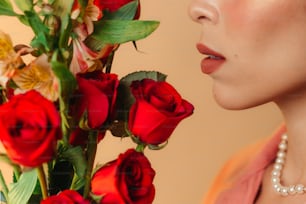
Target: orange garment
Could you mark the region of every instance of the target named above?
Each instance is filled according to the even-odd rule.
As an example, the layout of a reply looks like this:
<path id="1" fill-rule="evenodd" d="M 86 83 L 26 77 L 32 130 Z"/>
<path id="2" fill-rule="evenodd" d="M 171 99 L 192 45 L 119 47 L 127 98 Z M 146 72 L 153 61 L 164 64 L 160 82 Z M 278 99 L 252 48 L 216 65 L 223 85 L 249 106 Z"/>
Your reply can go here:
<path id="1" fill-rule="evenodd" d="M 273 134 L 272 138 L 265 139 L 256 144 L 246 148 L 241 151 L 228 161 L 218 174 L 204 200 L 204 204 L 253 204 L 255 200 L 260 187 L 263 175 L 265 170 L 275 159 L 281 135 L 286 131 L 285 126 L 283 125 Z"/>

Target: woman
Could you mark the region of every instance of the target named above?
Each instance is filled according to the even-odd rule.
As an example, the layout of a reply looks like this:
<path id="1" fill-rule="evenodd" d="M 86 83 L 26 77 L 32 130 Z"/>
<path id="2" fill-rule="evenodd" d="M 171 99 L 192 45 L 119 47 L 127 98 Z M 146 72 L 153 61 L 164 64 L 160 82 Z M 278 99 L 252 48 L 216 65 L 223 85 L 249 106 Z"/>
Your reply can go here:
<path id="1" fill-rule="evenodd" d="M 200 24 L 202 33 L 197 49 L 205 56 L 201 63 L 201 70 L 213 79 L 213 94 L 218 104 L 227 109 L 240 110 L 260 105 L 272 101 L 278 106 L 284 116 L 284 124 L 272 137 L 241 152 L 226 164 L 217 177 L 211 189 L 206 196 L 204 204 L 249 204 L 253 203 L 260 204 L 285 204 L 306 203 L 306 88 L 306 0 L 194 0 L 190 6 L 190 15 L 194 21 Z"/>

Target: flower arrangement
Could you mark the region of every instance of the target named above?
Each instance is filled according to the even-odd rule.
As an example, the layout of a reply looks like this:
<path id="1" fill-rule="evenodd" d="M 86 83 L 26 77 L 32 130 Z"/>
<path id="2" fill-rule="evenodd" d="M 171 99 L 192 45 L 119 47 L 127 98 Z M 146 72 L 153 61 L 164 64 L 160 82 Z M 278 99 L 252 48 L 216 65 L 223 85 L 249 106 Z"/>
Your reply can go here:
<path id="1" fill-rule="evenodd" d="M 0 15 L 16 17 L 23 24 L 31 28 L 35 35 L 29 44 L 13 45 L 9 35 L 0 30 L 0 139 L 6 151 L 0 154 L 0 159 L 13 167 L 13 182 L 7 186 L 0 169 L 1 201 L 11 204 L 35 203 L 48 204 L 55 203 L 148 204 L 152 203 L 155 195 L 155 188 L 153 182 L 155 172 L 144 152 L 147 149 L 157 150 L 165 147 L 170 136 L 180 121 L 193 113 L 194 106 L 184 99 L 166 80 L 166 75 L 155 71 L 136 71 L 120 78 L 112 70 L 114 55 L 123 43 L 132 42 L 137 50 L 136 42 L 150 35 L 158 26 L 160 22 L 139 20 L 141 8 L 138 0 L 15 0 L 0 0 Z M 107 131 L 117 138 L 131 138 L 135 145 L 104 165 L 95 165 L 97 146 L 100 141 L 102 143 Z M 23 56 L 31 57 L 30 63 L 26 63 Z"/>

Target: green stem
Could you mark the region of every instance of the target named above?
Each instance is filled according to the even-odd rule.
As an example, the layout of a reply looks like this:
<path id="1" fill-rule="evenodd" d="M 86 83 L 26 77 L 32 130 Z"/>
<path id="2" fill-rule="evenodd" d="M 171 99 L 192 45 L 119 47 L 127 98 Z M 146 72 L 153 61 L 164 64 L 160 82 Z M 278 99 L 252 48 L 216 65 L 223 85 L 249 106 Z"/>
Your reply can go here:
<path id="1" fill-rule="evenodd" d="M 139 152 L 144 152 L 144 150 L 146 147 L 146 145 L 144 144 L 138 144 L 136 148 L 136 151 Z"/>
<path id="2" fill-rule="evenodd" d="M 0 186 L 1 184 L 3 194 L 6 200 L 7 202 L 8 200 L 8 193 L 9 191 L 4 179 L 1 169 L 0 171 Z"/>
<path id="3" fill-rule="evenodd" d="M 13 165 L 13 169 L 14 175 L 17 181 L 19 180 L 20 176 L 22 171 L 19 165 Z"/>
<path id="4" fill-rule="evenodd" d="M 48 196 L 47 185 L 45 173 L 42 165 L 38 167 L 37 168 L 38 174 L 38 178 L 40 183 L 42 194 L 43 199 L 46 199 Z"/>
<path id="5" fill-rule="evenodd" d="M 79 190 L 75 188 L 78 187 L 76 186 L 77 184 L 76 183 L 78 182 L 79 178 L 77 174 L 75 172 L 71 183 L 70 190 Z"/>
<path id="6" fill-rule="evenodd" d="M 59 100 L 60 102 L 60 109 L 61 115 L 60 113 L 61 119 L 61 127 L 63 135 L 63 139 L 62 139 L 64 143 L 64 144 L 68 144 L 69 143 L 68 134 L 67 124 L 68 124 L 67 118 L 65 113 L 66 109 L 66 107 L 65 109 L 67 103 L 65 103 L 65 101 L 61 96 Z"/>
<path id="7" fill-rule="evenodd" d="M 91 178 L 94 164 L 95 157 L 96 155 L 97 147 L 98 131 L 90 131 L 89 134 L 89 138 L 87 148 L 87 167 L 85 177 L 85 183 L 83 196 L 84 198 L 88 198 L 90 191 Z"/>
<path id="8" fill-rule="evenodd" d="M 106 71 L 104 72 L 109 73 L 111 72 L 111 69 L 113 61 L 114 55 L 114 51 L 112 51 L 108 57 L 107 59 L 106 66 Z"/>

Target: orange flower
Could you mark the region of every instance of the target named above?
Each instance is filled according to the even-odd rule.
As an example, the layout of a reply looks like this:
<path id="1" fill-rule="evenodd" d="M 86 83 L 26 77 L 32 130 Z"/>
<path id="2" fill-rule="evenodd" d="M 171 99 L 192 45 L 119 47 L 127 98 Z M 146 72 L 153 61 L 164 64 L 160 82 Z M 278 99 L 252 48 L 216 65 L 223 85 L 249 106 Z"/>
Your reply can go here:
<path id="1" fill-rule="evenodd" d="M 14 75 L 12 78 L 13 80 L 19 88 L 14 92 L 17 93 L 24 92 L 33 89 L 41 93 L 43 96 L 52 101 L 56 101 L 59 96 L 59 82 L 52 70 L 49 62 L 46 55 L 41 55 L 24 68 L 22 69 L 16 70 Z"/>

